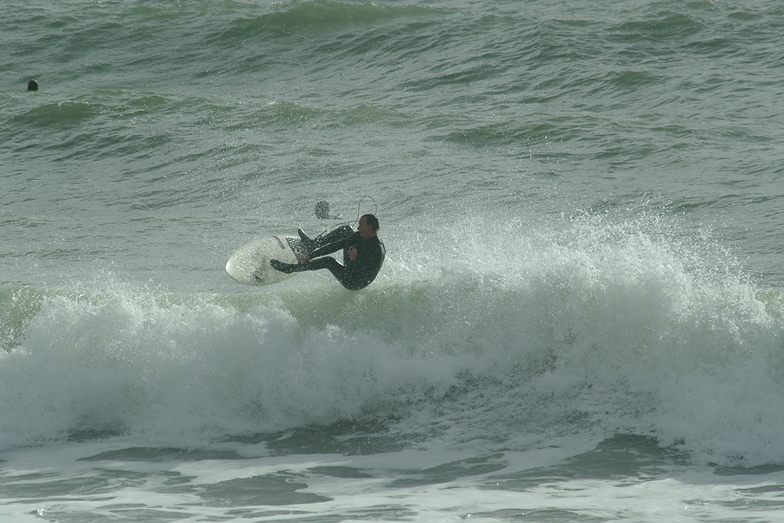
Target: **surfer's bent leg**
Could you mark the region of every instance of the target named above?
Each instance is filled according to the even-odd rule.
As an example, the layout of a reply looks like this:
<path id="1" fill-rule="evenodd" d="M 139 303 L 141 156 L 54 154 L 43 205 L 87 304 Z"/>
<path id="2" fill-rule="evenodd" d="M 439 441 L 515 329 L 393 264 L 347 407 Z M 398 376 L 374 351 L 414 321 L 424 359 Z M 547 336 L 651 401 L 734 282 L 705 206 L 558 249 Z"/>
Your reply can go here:
<path id="1" fill-rule="evenodd" d="M 315 248 L 319 248 L 326 245 L 342 240 L 353 234 L 352 227 L 345 225 L 328 232 L 313 239 Z"/>
<path id="2" fill-rule="evenodd" d="M 326 269 L 330 271 L 334 276 L 340 280 L 339 276 L 344 272 L 345 267 L 332 257 L 328 256 L 314 259 L 309 261 L 301 265 L 306 268 L 303 270 L 315 270 Z"/>
<path id="3" fill-rule="evenodd" d="M 308 262 L 303 264 L 304 270 L 314 270 L 325 269 L 329 270 L 338 281 L 348 290 L 358 290 L 368 285 L 358 282 L 354 274 L 332 257 L 326 256 Z"/>
<path id="4" fill-rule="evenodd" d="M 348 290 L 358 290 L 365 287 L 369 282 L 360 279 L 343 265 L 330 256 L 326 256 L 312 260 L 302 264 L 286 264 L 274 259 L 270 261 L 270 265 L 275 269 L 285 273 L 289 273 L 325 269 L 329 270 L 338 281 Z"/>
<path id="5" fill-rule="evenodd" d="M 295 264 L 283 263 L 276 259 L 271 259 L 270 264 L 274 269 L 288 274 L 297 272 L 310 271 L 322 269 L 328 269 L 339 279 L 338 274 L 342 274 L 345 268 L 332 257 L 327 256 L 319 258 L 300 264 Z"/>
<path id="6" fill-rule="evenodd" d="M 297 230 L 302 246 L 307 252 L 311 252 L 326 245 L 342 240 L 354 233 L 350 226 L 345 225 L 324 233 L 314 238 L 310 238 L 301 228 Z"/>
<path id="7" fill-rule="evenodd" d="M 271 259 L 270 262 L 271 267 L 276 270 L 288 274 L 307 270 L 305 265 L 283 263 L 276 259 Z"/>

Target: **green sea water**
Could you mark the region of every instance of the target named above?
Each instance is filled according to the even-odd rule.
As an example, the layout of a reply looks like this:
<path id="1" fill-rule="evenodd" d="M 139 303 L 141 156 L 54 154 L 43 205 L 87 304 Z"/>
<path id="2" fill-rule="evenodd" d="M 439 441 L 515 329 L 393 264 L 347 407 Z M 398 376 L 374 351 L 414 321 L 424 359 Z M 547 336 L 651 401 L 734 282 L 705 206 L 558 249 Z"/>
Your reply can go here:
<path id="1" fill-rule="evenodd" d="M 549 3 L 516 1 L 400 2 L 153 0 L 122 1 L 9 1 L 0 6 L 0 364 L 0 520 L 71 522 L 134 521 L 516 521 L 539 522 L 776 521 L 781 512 L 784 454 L 782 307 L 783 182 L 784 8 L 776 2 L 642 1 Z M 321 231 L 339 221 L 352 224 L 369 204 L 378 215 L 388 256 L 376 282 L 361 292 L 347 292 L 326 273 L 305 274 L 265 288 L 242 287 L 223 271 L 227 258 L 239 246 L 263 236 Z M 312 211 L 318 200 L 328 200 L 339 220 L 317 220 Z"/>

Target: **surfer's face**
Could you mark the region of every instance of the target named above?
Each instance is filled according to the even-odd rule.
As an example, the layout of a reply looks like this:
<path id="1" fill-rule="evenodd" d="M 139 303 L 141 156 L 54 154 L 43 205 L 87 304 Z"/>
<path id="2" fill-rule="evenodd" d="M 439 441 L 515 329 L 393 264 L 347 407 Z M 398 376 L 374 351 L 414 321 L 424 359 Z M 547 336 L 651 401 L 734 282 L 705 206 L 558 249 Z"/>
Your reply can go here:
<path id="1" fill-rule="evenodd" d="M 359 223 L 358 227 L 357 229 L 363 239 L 368 239 L 372 237 L 374 232 L 371 226 L 366 223 L 365 217 L 361 217 Z"/>

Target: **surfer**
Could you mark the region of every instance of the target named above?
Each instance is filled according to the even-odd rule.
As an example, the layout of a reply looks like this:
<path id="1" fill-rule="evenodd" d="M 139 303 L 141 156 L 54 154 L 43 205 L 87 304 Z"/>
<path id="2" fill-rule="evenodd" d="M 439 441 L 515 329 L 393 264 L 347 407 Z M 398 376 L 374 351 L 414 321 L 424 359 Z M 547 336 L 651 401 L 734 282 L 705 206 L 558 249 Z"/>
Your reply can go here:
<path id="1" fill-rule="evenodd" d="M 374 280 L 382 265 L 385 257 L 385 247 L 378 237 L 379 223 L 375 215 L 367 214 L 360 218 L 357 231 L 349 236 L 323 246 L 308 254 L 298 256 L 298 264 L 287 264 L 275 259 L 270 260 L 270 265 L 276 270 L 286 273 L 290 273 L 323 269 L 328 269 L 345 288 L 351 290 L 358 290 L 364 288 Z M 343 250 L 343 265 L 331 257 L 325 256 L 341 249 Z"/>
<path id="2" fill-rule="evenodd" d="M 35 80 L 30 80 L 27 87 L 27 91 L 38 91 L 39 89 L 39 85 L 37 81 Z"/>
<path id="3" fill-rule="evenodd" d="M 323 200 L 316 203 L 315 210 L 315 214 L 316 218 L 321 219 L 328 219 L 337 220 L 341 219 L 341 215 L 330 215 L 330 205 L 328 201 L 323 201 Z"/>

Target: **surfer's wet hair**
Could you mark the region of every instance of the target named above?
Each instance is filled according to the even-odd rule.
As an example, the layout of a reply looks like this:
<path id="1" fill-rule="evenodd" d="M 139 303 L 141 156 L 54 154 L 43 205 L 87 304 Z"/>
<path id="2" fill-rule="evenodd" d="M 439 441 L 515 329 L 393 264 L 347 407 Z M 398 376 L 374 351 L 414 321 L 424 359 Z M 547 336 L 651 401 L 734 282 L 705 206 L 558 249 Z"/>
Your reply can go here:
<path id="1" fill-rule="evenodd" d="M 374 231 L 378 231 L 380 228 L 379 222 L 376 216 L 372 214 L 367 214 L 362 216 L 360 219 L 365 218 L 367 224 L 371 226 L 372 227 Z"/>

